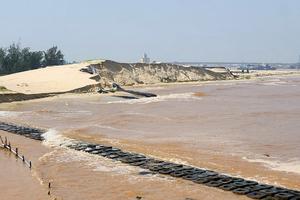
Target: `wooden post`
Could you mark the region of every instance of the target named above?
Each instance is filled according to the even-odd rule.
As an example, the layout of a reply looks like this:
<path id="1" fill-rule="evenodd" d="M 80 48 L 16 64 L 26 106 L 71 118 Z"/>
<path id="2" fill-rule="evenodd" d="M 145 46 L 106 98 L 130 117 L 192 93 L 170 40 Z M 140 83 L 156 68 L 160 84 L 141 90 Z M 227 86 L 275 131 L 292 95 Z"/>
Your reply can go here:
<path id="1" fill-rule="evenodd" d="M 1 136 L 0 135 L 0 139 L 2 143 L 3 145 L 4 143 L 4 142 Z"/>
<path id="2" fill-rule="evenodd" d="M 25 157 L 26 156 L 22 155 L 23 156 L 19 155 L 19 151 L 18 148 L 15 148 L 15 151 L 12 147 L 11 144 L 7 139 L 7 137 L 5 137 L 5 141 L 4 142 L 2 138 L 0 135 L 0 140 L 1 140 L 0 144 L 0 148 L 2 146 L 6 149 L 8 149 L 11 153 L 15 154 L 16 158 L 18 158 L 22 160 L 25 165 L 26 163 L 27 167 L 28 165 L 31 170 L 32 166 L 32 162 L 30 161 L 26 161 Z M 48 186 L 50 189 L 51 185 L 51 184 L 50 181 Z M 2 145 L 1 143 L 2 141 Z"/>

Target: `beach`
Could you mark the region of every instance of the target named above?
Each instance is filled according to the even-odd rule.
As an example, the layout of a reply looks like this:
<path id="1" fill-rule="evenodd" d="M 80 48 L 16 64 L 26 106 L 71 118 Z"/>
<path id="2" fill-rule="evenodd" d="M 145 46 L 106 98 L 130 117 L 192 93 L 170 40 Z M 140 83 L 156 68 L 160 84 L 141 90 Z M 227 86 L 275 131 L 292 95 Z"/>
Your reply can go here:
<path id="1" fill-rule="evenodd" d="M 264 76 L 253 79 L 199 82 L 174 84 L 160 84 L 127 88 L 154 93 L 157 97 L 133 99 L 126 99 L 118 97 L 123 93 L 107 94 L 65 94 L 47 98 L 21 102 L 1 104 L 0 120 L 44 128 L 48 130 L 45 141 L 41 143 L 24 138 L 16 138 L 12 135 L 5 133 L 15 144 L 23 146 L 23 140 L 27 142 L 25 151 L 34 161 L 32 173 L 39 182 L 41 190 L 47 190 L 47 183 L 52 182 L 51 198 L 64 199 L 135 199 L 139 197 L 146 199 L 247 199 L 247 197 L 162 175 L 140 175 L 141 169 L 84 153 L 64 148 L 60 144 L 71 139 L 80 140 L 110 145 L 134 152 L 140 153 L 165 160 L 217 171 L 222 173 L 292 189 L 300 189 L 299 131 L 300 101 L 300 80 L 299 75 L 279 76 Z"/>
<path id="2" fill-rule="evenodd" d="M 300 0 L 282 1 L 267 0 L 229 1 L 222 0 L 166 1 L 45 1 L 32 0 L 28 1 L 1 1 L 0 65 L 0 200 L 251 200 L 300 200 L 300 11 Z"/>

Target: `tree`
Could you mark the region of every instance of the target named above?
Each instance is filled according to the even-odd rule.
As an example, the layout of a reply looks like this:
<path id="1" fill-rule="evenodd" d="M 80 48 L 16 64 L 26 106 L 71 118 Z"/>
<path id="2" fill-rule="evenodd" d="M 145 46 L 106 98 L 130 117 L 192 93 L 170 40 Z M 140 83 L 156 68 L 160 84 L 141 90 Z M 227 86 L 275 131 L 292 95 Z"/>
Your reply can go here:
<path id="1" fill-rule="evenodd" d="M 31 52 L 29 66 L 31 66 L 31 69 L 36 69 L 41 67 L 43 62 L 43 52 L 41 51 L 34 51 L 36 52 Z"/>
<path id="2" fill-rule="evenodd" d="M 61 65 L 65 64 L 64 56 L 60 50 L 58 50 L 57 46 L 55 46 L 51 48 L 44 52 L 44 65 L 46 66 Z"/>
<path id="3" fill-rule="evenodd" d="M 4 67 L 4 62 L 6 55 L 6 50 L 4 48 L 0 48 L 0 71 L 3 71 Z"/>
<path id="4" fill-rule="evenodd" d="M 46 51 L 31 51 L 29 47 L 23 48 L 18 44 L 14 43 L 7 48 L 0 48 L 0 74 L 7 74 L 24 71 L 39 68 L 44 66 L 59 65 L 65 64 L 64 56 L 60 50 L 58 50 L 56 46 L 51 48 Z"/>
<path id="5" fill-rule="evenodd" d="M 42 66 L 43 58 L 43 52 L 41 51 L 30 51 L 30 49 L 28 48 L 24 48 L 22 51 L 23 69 L 28 70 L 32 69 L 36 69 Z"/>
<path id="6" fill-rule="evenodd" d="M 11 45 L 10 46 L 7 50 L 7 55 L 4 61 L 4 65 L 7 72 L 10 73 L 22 71 L 20 66 L 22 65 L 22 55 L 20 45 L 15 43 Z"/>

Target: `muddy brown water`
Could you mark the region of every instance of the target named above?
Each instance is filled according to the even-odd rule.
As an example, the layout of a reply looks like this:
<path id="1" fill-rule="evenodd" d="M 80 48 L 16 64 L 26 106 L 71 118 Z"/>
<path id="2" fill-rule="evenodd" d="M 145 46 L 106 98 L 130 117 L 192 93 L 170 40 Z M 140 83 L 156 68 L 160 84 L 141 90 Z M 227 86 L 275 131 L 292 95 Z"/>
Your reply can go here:
<path id="1" fill-rule="evenodd" d="M 53 182 L 52 195 L 58 199 L 135 199 L 138 195 L 145 199 L 168 199 L 183 200 L 187 198 L 196 199 L 248 199 L 237 195 L 224 191 L 161 175 L 139 175 L 140 169 L 88 154 L 67 149 L 59 146 L 62 143 L 72 142 L 70 138 L 116 146 L 127 150 L 145 154 L 163 159 L 210 169 L 236 176 L 240 176 L 262 182 L 296 189 L 300 190 L 300 122 L 300 77 L 272 77 L 249 81 L 229 81 L 211 82 L 203 84 L 184 84 L 138 88 L 138 90 L 159 94 L 157 98 L 123 99 L 107 95 L 84 95 L 70 96 L 66 95 L 38 101 L 17 103 L 1 106 L 0 119 L 13 122 L 33 125 L 50 129 L 46 136 L 46 141 L 41 144 L 27 139 L 21 139 L 20 145 L 26 142 L 38 145 L 34 148 L 28 145 L 28 153 L 33 155 L 34 161 L 34 177 L 42 183 L 38 187 L 45 191 L 47 181 Z M 8 162 L 1 160 L 1 167 L 3 162 Z"/>
<path id="2" fill-rule="evenodd" d="M 33 199 L 42 200 L 52 199 L 48 194 L 48 188 L 42 187 L 41 180 L 36 174 L 36 168 L 31 169 L 26 165 L 19 159 L 14 155 L 7 150 L 0 148 L 0 175 L 1 179 L 0 184 L 1 192 L 0 199 L 13 200 Z M 31 161 L 35 164 L 38 163 L 38 158 L 48 152 L 47 148 L 42 146 L 39 142 L 35 141 L 29 140 L 20 136 L 13 135 L 2 131 L 0 131 L 1 138 L 7 137 L 9 142 L 11 143 L 13 149 L 18 148 L 20 155 L 24 155 L 26 159 Z"/>

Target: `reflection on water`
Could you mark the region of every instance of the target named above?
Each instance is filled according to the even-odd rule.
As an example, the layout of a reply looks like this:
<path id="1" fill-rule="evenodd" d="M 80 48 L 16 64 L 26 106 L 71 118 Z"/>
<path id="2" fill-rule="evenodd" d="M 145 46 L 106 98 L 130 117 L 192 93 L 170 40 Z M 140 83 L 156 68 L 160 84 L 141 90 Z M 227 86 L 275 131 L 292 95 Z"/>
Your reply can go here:
<path id="1" fill-rule="evenodd" d="M 133 199 L 137 196 L 144 196 L 148 199 L 161 199 L 166 196 L 170 199 L 183 199 L 187 198 L 204 199 L 240 199 L 245 198 L 187 182 L 165 177 L 142 176 L 138 174 L 140 169 L 130 167 L 105 159 L 66 149 L 61 144 L 66 144 L 77 139 L 107 144 L 164 159 L 212 169 L 269 183 L 296 188 L 300 188 L 299 178 L 300 168 L 299 157 L 300 147 L 299 124 L 300 112 L 300 77 L 286 77 L 284 78 L 272 78 L 243 82 L 213 82 L 205 84 L 186 84 L 155 87 L 148 88 L 154 93 L 158 93 L 158 97 L 138 99 L 123 99 L 107 95 L 75 96 L 64 96 L 48 101 L 38 101 L 34 103 L 20 103 L 11 110 L 18 115 L 2 111 L 0 115 L 1 119 L 31 124 L 51 129 L 46 138 L 45 145 L 50 147 L 53 151 L 41 157 L 37 170 L 40 177 L 47 180 L 55 180 L 56 184 L 54 191 L 57 196 L 66 199 L 91 199 L 95 198 L 99 199 Z"/>

